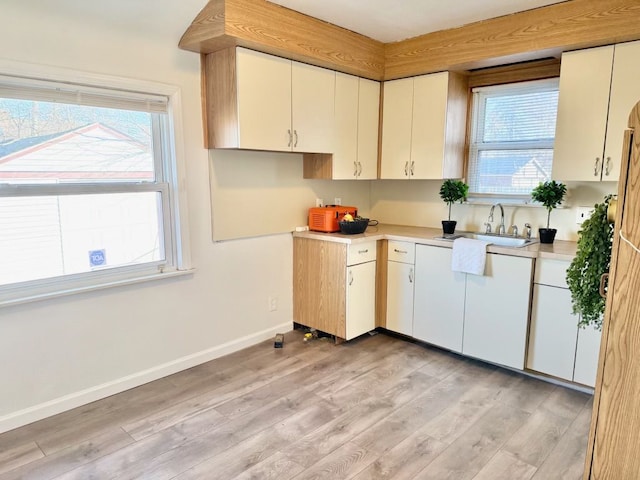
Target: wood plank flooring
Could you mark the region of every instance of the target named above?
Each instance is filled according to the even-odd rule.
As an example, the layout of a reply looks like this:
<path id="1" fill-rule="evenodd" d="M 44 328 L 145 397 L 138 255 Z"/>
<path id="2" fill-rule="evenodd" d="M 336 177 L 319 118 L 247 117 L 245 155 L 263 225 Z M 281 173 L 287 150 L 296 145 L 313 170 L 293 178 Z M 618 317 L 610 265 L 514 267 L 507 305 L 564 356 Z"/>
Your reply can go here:
<path id="1" fill-rule="evenodd" d="M 382 334 L 365 336 L 338 346 L 321 339 L 303 343 L 301 331 L 286 334 L 284 349 L 274 349 L 271 340 L 177 374 L 0 435 L 0 480 L 209 479 L 339 479 L 528 480 L 581 479 L 592 405 L 591 396 L 430 347 L 412 343 Z"/>

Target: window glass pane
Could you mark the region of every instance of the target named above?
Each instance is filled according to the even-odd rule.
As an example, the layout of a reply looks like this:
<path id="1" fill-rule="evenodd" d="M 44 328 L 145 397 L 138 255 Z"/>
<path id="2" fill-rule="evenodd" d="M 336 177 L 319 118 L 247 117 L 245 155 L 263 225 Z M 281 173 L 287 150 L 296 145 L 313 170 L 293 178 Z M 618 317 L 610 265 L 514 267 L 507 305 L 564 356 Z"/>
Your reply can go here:
<path id="1" fill-rule="evenodd" d="M 483 150 L 478 152 L 474 170 L 470 175 L 473 181 L 469 188 L 478 193 L 530 194 L 531 190 L 540 182 L 550 180 L 553 154 L 553 149 L 525 149 L 521 150 Z"/>
<path id="2" fill-rule="evenodd" d="M 0 205 L 0 285 L 67 275 L 164 260 L 165 256 L 163 235 L 161 194 L 157 192 L 21 197 L 1 197 Z"/>
<path id="3" fill-rule="evenodd" d="M 490 96 L 485 99 L 485 112 L 483 128 L 482 141 L 486 143 L 540 140 L 545 139 L 553 139 L 555 135 L 558 91 L 545 91 L 522 94 L 499 96 Z"/>
<path id="4" fill-rule="evenodd" d="M 38 101 L 0 98 L 0 183 L 150 182 L 155 180 L 152 132 L 152 114 L 146 112 Z"/>

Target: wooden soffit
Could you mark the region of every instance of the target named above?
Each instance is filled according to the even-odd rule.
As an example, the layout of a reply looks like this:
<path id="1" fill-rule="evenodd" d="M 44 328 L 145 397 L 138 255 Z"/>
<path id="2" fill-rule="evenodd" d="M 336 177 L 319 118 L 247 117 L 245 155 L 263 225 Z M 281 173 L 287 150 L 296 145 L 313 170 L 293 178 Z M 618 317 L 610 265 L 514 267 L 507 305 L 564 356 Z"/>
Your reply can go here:
<path id="1" fill-rule="evenodd" d="M 462 71 L 558 56 L 564 51 L 640 39 L 640 0 L 572 0 L 536 9 L 474 23 L 462 27 L 431 33 L 399 42 L 385 44 L 345 29 L 263 0 L 211 0 L 199 14 L 184 34 L 179 44 L 180 48 L 206 54 L 232 46 L 240 46 L 376 80 L 387 80 L 447 70 Z"/>
<path id="2" fill-rule="evenodd" d="M 183 35 L 179 43 L 180 48 L 201 53 L 209 53 L 233 46 L 241 46 L 276 55 L 376 80 L 382 80 L 384 71 L 384 44 L 348 30 L 263 0 L 211 0 L 199 14 Z"/>

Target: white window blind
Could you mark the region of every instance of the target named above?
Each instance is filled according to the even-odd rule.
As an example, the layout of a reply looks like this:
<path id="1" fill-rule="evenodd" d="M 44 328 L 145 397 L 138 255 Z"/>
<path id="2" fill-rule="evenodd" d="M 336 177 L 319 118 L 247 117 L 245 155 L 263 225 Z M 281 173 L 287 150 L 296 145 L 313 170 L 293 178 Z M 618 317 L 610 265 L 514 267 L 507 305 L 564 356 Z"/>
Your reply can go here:
<path id="1" fill-rule="evenodd" d="M 552 163 L 558 96 L 558 79 L 552 79 L 514 84 L 477 88 L 473 90 L 472 124 L 468 174 L 471 195 L 528 196 L 537 183 L 550 179 Z"/>

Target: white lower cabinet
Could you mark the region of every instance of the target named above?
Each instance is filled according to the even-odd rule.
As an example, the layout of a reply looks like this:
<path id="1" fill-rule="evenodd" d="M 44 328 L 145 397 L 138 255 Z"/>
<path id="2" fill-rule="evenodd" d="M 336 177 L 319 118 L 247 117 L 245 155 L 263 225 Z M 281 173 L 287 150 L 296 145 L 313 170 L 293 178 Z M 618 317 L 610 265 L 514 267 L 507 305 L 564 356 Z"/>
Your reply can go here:
<path id="1" fill-rule="evenodd" d="M 414 337 L 413 324 L 414 302 L 414 258 L 415 244 L 407 242 L 388 241 L 388 248 L 386 326 L 388 330 Z"/>
<path id="2" fill-rule="evenodd" d="M 536 267 L 534 290 L 529 338 L 527 368 L 531 370 L 592 387 L 594 388 L 598 362 L 601 332 L 591 326 L 584 328 L 578 328 L 579 316 L 572 314 L 571 294 L 565 282 L 566 272 L 569 262 L 550 259 L 538 259 Z"/>
<path id="3" fill-rule="evenodd" d="M 375 260 L 360 264 L 347 267 L 346 304 L 346 341 L 375 329 L 375 306 L 376 264 Z"/>
<path id="4" fill-rule="evenodd" d="M 462 352 L 466 274 L 451 271 L 451 249 L 424 245 L 416 245 L 414 306 L 413 319 L 413 336 L 418 339 L 457 352 Z"/>
<path id="5" fill-rule="evenodd" d="M 524 369 L 533 263 L 533 259 L 495 254 L 487 254 L 485 276 L 467 275 L 465 305 L 463 345 L 462 353 L 480 359 L 518 369 Z"/>

